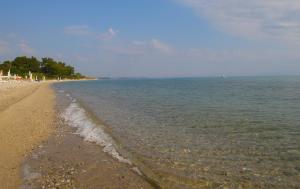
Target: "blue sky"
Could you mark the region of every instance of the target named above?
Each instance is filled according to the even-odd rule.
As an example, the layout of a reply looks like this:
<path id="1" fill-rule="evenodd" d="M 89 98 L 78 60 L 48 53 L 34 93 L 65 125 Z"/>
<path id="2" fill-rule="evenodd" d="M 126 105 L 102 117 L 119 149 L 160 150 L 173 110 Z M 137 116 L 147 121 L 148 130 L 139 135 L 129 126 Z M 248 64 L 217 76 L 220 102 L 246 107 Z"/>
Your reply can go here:
<path id="1" fill-rule="evenodd" d="M 266 1 L 256 0 L 251 1 L 235 0 L 133 0 L 126 1 L 108 0 L 99 1 L 93 0 L 86 1 L 50 0 L 39 1 L 35 0 L 20 1 L 15 0 L 0 0 L 0 61 L 13 58 L 21 55 L 42 57 L 46 56 L 61 60 L 73 65 L 82 73 L 95 76 L 130 77 L 173 77 L 231 75 L 281 75 L 300 74 L 300 0 L 270 0 Z"/>

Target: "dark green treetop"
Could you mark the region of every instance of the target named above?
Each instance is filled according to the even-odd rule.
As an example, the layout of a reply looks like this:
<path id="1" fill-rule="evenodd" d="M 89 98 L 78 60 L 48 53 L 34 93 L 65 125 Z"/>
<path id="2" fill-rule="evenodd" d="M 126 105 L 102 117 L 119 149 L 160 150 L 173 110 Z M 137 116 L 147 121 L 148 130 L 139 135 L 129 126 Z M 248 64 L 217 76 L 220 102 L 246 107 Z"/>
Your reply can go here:
<path id="1" fill-rule="evenodd" d="M 58 77 L 62 78 L 63 79 L 67 78 L 70 79 L 77 79 L 84 78 L 84 76 L 79 73 L 75 73 L 74 67 L 70 66 L 63 62 L 59 61 L 55 61 L 54 59 L 50 58 L 42 58 L 42 60 L 41 61 L 34 57 L 30 57 L 22 56 L 20 57 L 16 57 L 14 60 L 10 61 L 5 61 L 2 63 L 0 63 L 0 70 L 2 70 L 6 74 L 10 69 L 12 74 L 16 74 L 20 76 L 24 77 L 29 74 L 28 73 L 29 71 L 37 75 L 43 75 L 47 77 L 47 78 L 54 79 Z"/>

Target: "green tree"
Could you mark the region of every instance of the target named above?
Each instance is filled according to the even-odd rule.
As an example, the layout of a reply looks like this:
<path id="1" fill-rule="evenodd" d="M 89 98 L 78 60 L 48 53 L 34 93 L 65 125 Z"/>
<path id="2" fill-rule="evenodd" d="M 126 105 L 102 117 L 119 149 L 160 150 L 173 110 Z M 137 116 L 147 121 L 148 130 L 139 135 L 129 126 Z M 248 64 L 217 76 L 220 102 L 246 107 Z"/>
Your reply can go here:
<path id="1" fill-rule="evenodd" d="M 59 61 L 55 61 L 54 59 L 46 57 L 41 59 L 41 61 L 34 57 L 29 58 L 25 56 L 21 56 L 23 57 L 17 57 L 12 61 L 5 61 L 1 64 L 0 65 L 0 70 L 3 70 L 5 74 L 7 73 L 10 68 L 12 74 L 16 74 L 23 77 L 27 75 L 29 71 L 36 75 L 40 77 L 45 76 L 48 78 L 50 78 L 54 79 L 58 77 L 63 78 L 77 79 L 84 78 L 84 76 L 79 73 L 75 73 L 75 68 L 63 62 Z"/>

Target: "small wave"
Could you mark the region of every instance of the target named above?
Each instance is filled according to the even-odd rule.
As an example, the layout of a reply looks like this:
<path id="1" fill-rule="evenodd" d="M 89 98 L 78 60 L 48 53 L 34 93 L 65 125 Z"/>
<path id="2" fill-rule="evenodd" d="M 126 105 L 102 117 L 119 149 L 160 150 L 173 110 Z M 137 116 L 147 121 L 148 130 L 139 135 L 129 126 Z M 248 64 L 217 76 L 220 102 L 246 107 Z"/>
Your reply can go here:
<path id="1" fill-rule="evenodd" d="M 71 126 L 77 128 L 76 133 L 77 134 L 84 138 L 84 140 L 91 142 L 95 142 L 97 144 L 102 146 L 103 147 L 103 151 L 109 154 L 114 158 L 121 162 L 126 163 L 132 165 L 132 163 L 128 160 L 121 156 L 117 151 L 114 146 L 114 142 L 112 138 L 107 134 L 103 130 L 100 125 L 95 124 L 87 115 L 86 111 L 77 103 L 75 99 L 73 99 L 71 103 L 65 110 L 62 114 L 63 119 Z"/>

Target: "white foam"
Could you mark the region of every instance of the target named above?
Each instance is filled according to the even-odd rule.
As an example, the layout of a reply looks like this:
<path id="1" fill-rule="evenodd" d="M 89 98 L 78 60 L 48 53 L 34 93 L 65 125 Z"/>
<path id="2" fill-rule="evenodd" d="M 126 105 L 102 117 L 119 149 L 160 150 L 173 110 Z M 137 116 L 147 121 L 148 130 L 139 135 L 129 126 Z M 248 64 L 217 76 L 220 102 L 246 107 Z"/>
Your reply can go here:
<path id="1" fill-rule="evenodd" d="M 86 111 L 77 104 L 75 98 L 62 114 L 63 119 L 71 126 L 77 128 L 76 133 L 77 134 L 84 138 L 84 140 L 91 142 L 94 142 L 102 146 L 103 146 L 103 151 L 109 154 L 114 158 L 121 162 L 126 163 L 131 165 L 132 163 L 128 160 L 121 156 L 117 151 L 114 146 L 114 142 L 112 138 L 107 134 L 103 130 L 100 125 L 95 124 L 92 120 L 88 118 Z"/>

